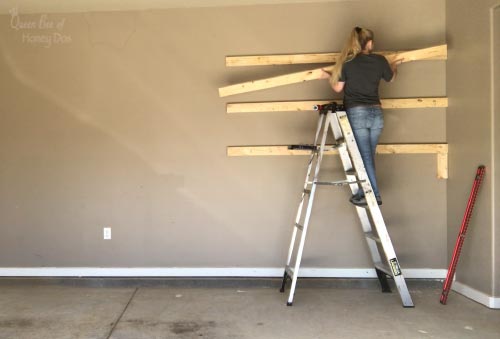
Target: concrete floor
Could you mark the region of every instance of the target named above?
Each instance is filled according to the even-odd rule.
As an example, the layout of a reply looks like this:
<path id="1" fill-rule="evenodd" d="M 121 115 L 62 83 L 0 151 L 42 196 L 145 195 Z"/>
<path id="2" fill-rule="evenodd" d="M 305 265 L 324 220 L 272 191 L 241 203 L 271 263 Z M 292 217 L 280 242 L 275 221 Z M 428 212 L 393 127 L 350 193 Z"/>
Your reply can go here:
<path id="1" fill-rule="evenodd" d="M 386 294 L 380 292 L 375 282 L 338 281 L 331 284 L 323 282 L 316 284 L 307 281 L 299 282 L 293 307 L 284 306 L 287 296 L 278 292 L 279 280 L 273 280 L 266 284 L 245 283 L 241 280 L 228 285 L 218 284 L 216 280 L 208 284 L 185 284 L 181 281 L 174 284 L 135 283 L 131 284 L 107 283 L 104 279 L 83 283 L 62 281 L 12 280 L 1 279 L 0 284 L 0 338 L 65 338 L 241 338 L 495 338 L 500 339 L 500 311 L 489 309 L 453 292 L 449 296 L 447 306 L 439 304 L 440 283 L 423 284 L 415 281 L 408 283 L 416 308 L 402 308 L 398 293 Z"/>

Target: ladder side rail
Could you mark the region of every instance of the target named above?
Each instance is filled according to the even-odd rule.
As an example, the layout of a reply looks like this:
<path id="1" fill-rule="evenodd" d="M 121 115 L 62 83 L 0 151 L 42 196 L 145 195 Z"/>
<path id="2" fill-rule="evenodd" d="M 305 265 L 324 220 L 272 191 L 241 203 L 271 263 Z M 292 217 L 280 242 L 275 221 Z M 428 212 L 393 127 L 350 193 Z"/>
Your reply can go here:
<path id="1" fill-rule="evenodd" d="M 358 148 L 350 125 L 345 111 L 338 111 L 337 114 L 349 150 L 357 171 L 359 180 L 365 180 L 362 184 L 369 210 L 376 230 L 382 245 L 387 262 L 392 272 L 393 277 L 402 300 L 405 307 L 413 307 L 413 303 L 410 296 L 393 247 L 382 215 L 374 194 L 371 184 L 369 180 Z"/>
<path id="2" fill-rule="evenodd" d="M 325 116 L 325 123 L 323 127 L 323 130 L 320 148 L 318 153 L 317 158 L 314 174 L 313 182 L 311 187 L 311 191 L 306 211 L 300 243 L 297 251 L 297 255 L 295 261 L 295 267 L 293 273 L 292 282 L 288 301 L 286 305 L 292 305 L 295 290 L 299 273 L 299 270 L 303 252 L 306 236 L 312 211 L 313 204 L 316 190 L 317 186 L 315 183 L 318 178 L 324 150 L 327 136 L 328 129 L 329 119 L 331 119 L 331 112 Z"/>
<path id="3" fill-rule="evenodd" d="M 317 155 L 317 153 L 314 149 L 311 153 L 306 174 L 303 190 L 301 196 L 301 200 L 297 212 L 294 225 L 297 225 L 300 221 L 304 204 L 306 194 L 305 193 L 306 188 L 307 190 L 308 182 L 310 179 L 311 172 L 313 165 L 314 159 Z M 293 227 L 292 237 L 287 257 L 286 266 L 289 266 L 291 262 L 297 234 L 297 227 Z M 318 122 L 314 141 L 314 145 L 317 145 L 318 140 L 325 115 L 320 115 Z"/>
<path id="4" fill-rule="evenodd" d="M 361 223 L 361 227 L 365 233 L 374 232 L 366 208 L 356 206 L 356 212 Z M 382 258 L 378 249 L 377 243 L 372 239 L 365 237 L 371 257 L 373 262 L 381 262 Z M 351 162 L 347 149 L 346 150 L 345 146 L 339 148 L 339 154 L 343 164 L 350 163 L 348 165 L 343 168 L 353 168 Z M 352 194 L 356 194 L 359 190 L 359 186 L 357 184 L 353 184 L 348 186 L 350 186 Z M 355 176 L 351 176 L 355 178 Z M 354 188 L 351 186 L 355 186 Z"/>
<path id="5" fill-rule="evenodd" d="M 314 159 L 319 160 L 318 153 L 319 150 L 311 150 L 311 154 L 309 162 L 303 189 L 306 190 L 311 180 L 311 175 Z M 322 113 L 319 118 L 314 140 L 314 146 L 316 146 L 317 147 L 320 134 L 320 133 L 323 127 L 324 130 L 323 122 L 326 121 L 326 116 Z M 296 223 L 300 222 L 300 218 L 296 218 Z M 302 194 L 304 197 L 304 190 Z M 302 208 L 302 203 L 301 206 Z"/>
<path id="6" fill-rule="evenodd" d="M 345 140 L 356 168 L 356 172 L 358 173 L 358 179 L 363 181 L 361 184 L 363 188 L 369 209 L 379 237 L 382 243 L 389 241 L 390 243 L 390 238 L 386 228 L 384 220 L 374 195 L 372 187 L 370 182 L 362 159 L 346 114 L 342 110 L 336 114 L 338 114 L 340 124 L 344 132 Z M 387 251 L 384 247 L 387 257 L 394 258 L 395 254 L 391 243 Z"/>
<path id="7" fill-rule="evenodd" d="M 343 165 L 344 170 L 346 173 L 354 169 L 353 165 L 351 161 L 344 142 L 338 149 L 339 154 Z M 342 132 L 341 128 L 339 124 L 337 113 L 335 112 L 333 117 L 330 121 L 330 126 L 333 132 L 335 140 L 339 141 L 345 138 Z M 356 194 L 359 188 L 357 183 L 349 185 L 352 193 Z M 346 174 L 346 178 L 353 181 L 357 180 L 356 176 L 352 175 Z"/>
<path id="8" fill-rule="evenodd" d="M 337 141 L 342 139 L 343 138 L 343 134 L 340 126 L 338 120 L 337 114 L 335 111 L 334 116 L 335 118 L 330 120 L 330 126 L 333 132 L 334 137 Z"/>
<path id="9" fill-rule="evenodd" d="M 397 288 L 402 300 L 404 307 L 412 307 L 414 306 L 410 295 L 398 260 L 388 232 L 379 207 L 372 191 L 371 194 L 373 199 L 367 199 L 368 207 L 374 223 L 374 225 L 381 243 L 384 254 L 385 254 L 386 262 L 390 269 Z M 371 185 L 367 188 L 371 190 Z"/>
<path id="10" fill-rule="evenodd" d="M 360 220 L 362 227 L 364 233 L 373 232 L 372 228 L 371 223 L 368 216 L 367 210 L 364 208 L 356 206 L 356 211 Z M 354 169 L 354 168 L 347 150 L 345 145 L 338 148 L 339 153 L 344 170 L 346 172 Z M 365 237 L 367 242 L 372 259 L 373 262 L 381 262 L 382 260 L 378 248 L 377 243 L 372 239 Z M 337 113 L 335 113 L 334 118 L 330 120 L 331 124 L 330 125 L 336 140 L 339 140 L 343 138 L 342 130 L 339 124 Z M 356 194 L 358 192 L 359 188 L 358 184 L 351 184 L 350 187 L 352 194 Z M 346 175 L 348 180 L 356 180 L 356 175 Z"/>
<path id="11" fill-rule="evenodd" d="M 291 286 L 290 288 L 290 292 L 287 305 L 292 305 L 295 290 L 299 273 L 300 266 L 308 227 L 316 189 L 317 185 L 313 184 L 311 189 L 311 193 L 309 199 L 306 211 L 306 213 L 299 245 L 297 251 L 293 273 Z M 297 229 L 295 226 L 295 232 Z"/>
<path id="12" fill-rule="evenodd" d="M 314 159 L 319 160 L 318 155 L 318 150 L 311 150 L 311 154 L 309 162 L 305 180 L 303 188 L 302 197 L 304 198 L 305 192 L 311 180 L 311 174 L 314 161 Z M 317 147 L 320 134 L 321 131 L 323 127 L 323 122 L 327 120 L 326 119 L 325 115 L 321 114 L 318 120 L 318 122 L 314 140 L 314 146 L 316 146 Z M 301 222 L 300 221 L 300 215 L 298 212 L 298 216 L 295 221 L 297 223 Z M 300 211 L 302 208 L 304 199 L 302 199 L 301 203 L 299 207 Z"/>
<path id="13" fill-rule="evenodd" d="M 309 162 L 307 168 L 306 177 L 304 181 L 304 186 L 302 192 L 302 194 L 295 218 L 295 225 L 299 224 L 302 215 L 302 211 L 304 204 L 306 194 L 305 194 L 311 174 L 311 170 L 313 166 L 314 159 L 318 153 L 313 150 L 309 158 Z M 289 266 L 292 259 L 293 251 L 295 246 L 295 242 L 297 235 L 297 227 L 293 226 L 292 238 L 290 242 L 290 248 L 288 249 L 288 253 L 286 262 L 286 266 Z M 317 145 L 319 137 L 325 116 L 324 115 L 320 115 L 316 129 L 316 133 L 314 139 L 314 145 Z"/>

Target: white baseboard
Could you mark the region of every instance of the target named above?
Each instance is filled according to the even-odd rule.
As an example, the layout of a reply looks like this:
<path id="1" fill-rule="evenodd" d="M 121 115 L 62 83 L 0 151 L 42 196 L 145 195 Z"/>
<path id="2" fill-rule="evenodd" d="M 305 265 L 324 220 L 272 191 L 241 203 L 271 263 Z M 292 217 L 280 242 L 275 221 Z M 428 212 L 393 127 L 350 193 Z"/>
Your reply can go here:
<path id="1" fill-rule="evenodd" d="M 464 284 L 456 281 L 452 282 L 452 290 L 463 295 L 468 298 L 473 300 L 490 308 L 496 309 L 500 309 L 500 298 L 495 298 L 475 289 Z"/>
<path id="2" fill-rule="evenodd" d="M 158 267 L 144 268 L 130 267 L 132 268 L 119 268 L 113 267 L 109 268 L 91 267 L 34 267 L 12 268 L 0 268 L 0 277 L 281 277 L 283 274 L 283 268 L 179 268 L 175 267 L 171 268 Z M 299 276 L 304 277 L 333 278 L 375 278 L 376 274 L 374 269 L 336 268 L 301 268 Z M 444 279 L 447 273 L 447 269 L 432 269 L 403 269 L 403 275 L 407 278 L 430 279 Z"/>

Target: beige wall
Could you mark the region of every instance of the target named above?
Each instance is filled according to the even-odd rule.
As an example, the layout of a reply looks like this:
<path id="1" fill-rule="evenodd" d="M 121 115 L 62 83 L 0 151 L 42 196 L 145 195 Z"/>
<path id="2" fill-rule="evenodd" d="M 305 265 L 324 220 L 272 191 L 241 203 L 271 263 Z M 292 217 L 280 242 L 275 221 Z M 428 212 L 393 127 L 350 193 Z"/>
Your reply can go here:
<path id="1" fill-rule="evenodd" d="M 493 194 L 495 181 L 497 193 L 499 187 L 494 164 L 498 165 L 498 151 L 494 151 L 493 145 L 498 145 L 498 111 L 494 113 L 492 109 L 492 79 L 498 79 L 498 75 L 492 78 L 491 59 L 492 46 L 490 20 L 490 10 L 495 4 L 499 4 L 498 0 L 478 1 L 469 0 L 447 1 L 446 17 L 447 21 L 447 37 L 449 49 L 449 57 L 447 65 L 447 90 L 450 101 L 447 119 L 448 140 L 450 149 L 450 177 L 448 181 L 448 212 L 449 232 L 448 241 L 450 252 L 453 248 L 467 201 L 476 168 L 480 163 L 486 165 L 487 169 L 484 183 L 478 196 L 476 205 L 465 242 L 457 271 L 457 281 L 490 295 L 500 295 L 498 271 L 495 278 L 495 267 L 498 267 L 500 248 L 498 235 L 500 222 L 492 218 L 498 210 L 498 198 Z M 500 36 L 497 21 L 495 35 Z M 493 98 L 498 101 L 498 92 Z"/>
<path id="2" fill-rule="evenodd" d="M 55 20 L 66 19 L 60 33 L 71 38 L 71 42 L 46 48 L 22 41 L 24 32 L 9 28 L 10 16 L 1 16 L 0 103 L 0 267 L 65 266 L 283 267 L 306 164 L 304 157 L 250 158 L 226 158 L 225 147 L 229 145 L 282 144 L 311 142 L 316 117 L 312 112 L 226 115 L 226 101 L 323 99 L 333 96 L 326 82 L 311 82 L 224 99 L 217 97 L 218 86 L 304 69 L 310 66 L 254 67 L 243 69 L 226 69 L 224 56 L 269 53 L 323 52 L 339 50 L 350 29 L 357 24 L 371 27 L 376 33 L 376 47 L 383 50 L 429 47 L 445 42 L 445 1 L 382 1 L 163 10 L 150 11 L 49 15 Z M 445 268 L 447 264 L 446 181 L 436 179 L 436 163 L 434 155 L 380 155 L 377 162 L 385 218 L 403 268 Z M 322 189 L 318 196 L 304 258 L 304 267 L 371 267 L 368 253 L 346 189 Z M 446 142 L 446 109 L 439 109 L 386 110 L 386 126 L 381 142 Z M 382 98 L 446 96 L 444 60 L 404 64 L 396 83 L 381 85 Z M 326 160 L 325 177 L 341 177 L 339 160 L 333 157 Z M 102 240 L 102 227 L 112 227 L 113 240 Z M 449 166 L 454 179 L 457 175 L 456 160 Z M 479 208 L 487 202 L 484 193 Z M 43 30 L 29 34 L 47 34 Z"/>

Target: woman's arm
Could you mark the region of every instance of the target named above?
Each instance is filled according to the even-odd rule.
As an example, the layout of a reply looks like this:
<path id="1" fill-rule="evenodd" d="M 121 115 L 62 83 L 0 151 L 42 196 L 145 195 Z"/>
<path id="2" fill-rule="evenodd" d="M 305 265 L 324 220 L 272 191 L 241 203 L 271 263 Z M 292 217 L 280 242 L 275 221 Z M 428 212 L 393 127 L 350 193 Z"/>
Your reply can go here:
<path id="1" fill-rule="evenodd" d="M 402 58 L 400 59 L 394 60 L 390 65 L 391 69 L 393 73 L 393 77 L 391 78 L 390 82 L 392 82 L 396 79 L 397 73 L 397 66 L 403 62 L 401 61 L 405 60 Z"/>
<path id="2" fill-rule="evenodd" d="M 345 82 L 340 82 L 340 81 L 338 82 L 332 86 L 332 88 L 335 92 L 339 93 L 343 90 Z M 331 73 L 323 69 L 322 68 L 323 73 L 322 71 L 321 79 L 328 79 L 331 77 Z"/>

